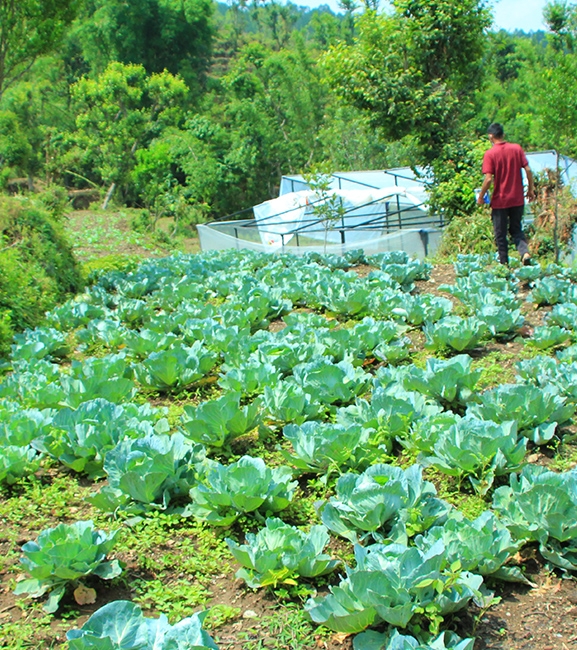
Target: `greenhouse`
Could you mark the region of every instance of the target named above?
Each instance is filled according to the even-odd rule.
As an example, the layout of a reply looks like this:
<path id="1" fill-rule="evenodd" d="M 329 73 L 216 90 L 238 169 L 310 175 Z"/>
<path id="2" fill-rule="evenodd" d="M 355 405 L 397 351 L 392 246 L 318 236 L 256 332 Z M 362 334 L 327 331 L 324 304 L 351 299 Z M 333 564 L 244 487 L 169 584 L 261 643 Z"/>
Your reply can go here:
<path id="1" fill-rule="evenodd" d="M 350 250 L 361 249 L 368 255 L 398 249 L 420 258 L 434 254 L 439 244 L 445 222 L 442 215 L 430 214 L 427 203 L 426 174 L 423 170 L 404 167 L 385 170 L 338 172 L 331 175 L 328 187 L 314 190 L 302 175 L 282 176 L 279 196 L 218 221 L 198 226 L 201 249 L 206 250 L 233 248 L 269 252 L 287 252 L 298 254 L 314 251 L 343 254 Z M 563 184 L 573 187 L 577 184 L 577 162 L 565 156 L 557 156 L 554 151 L 527 153 L 531 169 L 536 175 L 559 166 Z"/>

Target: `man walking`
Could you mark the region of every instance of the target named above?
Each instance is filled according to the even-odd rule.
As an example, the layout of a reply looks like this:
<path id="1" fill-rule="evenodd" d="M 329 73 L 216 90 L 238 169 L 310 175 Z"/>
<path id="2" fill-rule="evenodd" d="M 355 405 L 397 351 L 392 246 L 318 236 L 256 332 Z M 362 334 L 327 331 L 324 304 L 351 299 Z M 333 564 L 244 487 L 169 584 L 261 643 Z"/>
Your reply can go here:
<path id="1" fill-rule="evenodd" d="M 502 124 L 494 123 L 488 127 L 488 135 L 493 147 L 485 153 L 482 168 L 484 179 L 477 203 L 483 206 L 485 195 L 490 186 L 494 185 L 491 201 L 493 227 L 500 263 L 507 265 L 509 260 L 507 235 L 509 231 L 524 264 L 529 265 L 531 260 L 526 239 L 521 223 L 524 210 L 524 195 L 521 169 L 525 170 L 528 182 L 527 197 L 530 202 L 534 199 L 533 176 L 523 149 L 517 144 L 505 142 Z"/>

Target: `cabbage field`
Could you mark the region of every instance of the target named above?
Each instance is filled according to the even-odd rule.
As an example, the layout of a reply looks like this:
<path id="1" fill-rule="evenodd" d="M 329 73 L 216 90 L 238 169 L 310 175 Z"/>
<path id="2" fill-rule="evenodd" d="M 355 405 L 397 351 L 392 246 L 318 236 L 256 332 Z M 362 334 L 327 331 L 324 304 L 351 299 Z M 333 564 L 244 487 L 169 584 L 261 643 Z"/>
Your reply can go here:
<path id="1" fill-rule="evenodd" d="M 447 283 L 430 282 L 433 265 L 396 251 L 368 257 L 358 250 L 344 255 L 269 256 L 248 251 L 227 251 L 149 260 L 133 272 L 100 274 L 83 294 L 49 312 L 43 326 L 17 335 L 0 380 L 0 540 L 3 595 L 0 601 L 0 647 L 180 650 L 208 648 L 237 649 L 471 650 L 491 647 L 476 628 L 512 582 L 527 592 L 536 586 L 537 572 L 569 577 L 577 568 L 577 479 L 574 417 L 577 406 L 577 271 L 558 265 L 503 268 L 486 256 L 459 256 Z"/>

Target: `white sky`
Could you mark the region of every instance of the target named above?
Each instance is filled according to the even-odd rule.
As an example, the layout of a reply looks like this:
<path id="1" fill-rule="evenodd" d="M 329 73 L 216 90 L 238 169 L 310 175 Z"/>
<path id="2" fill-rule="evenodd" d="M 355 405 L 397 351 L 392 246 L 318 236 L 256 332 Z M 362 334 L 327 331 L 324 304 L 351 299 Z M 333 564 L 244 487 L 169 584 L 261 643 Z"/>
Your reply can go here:
<path id="1" fill-rule="evenodd" d="M 493 11 L 495 19 L 495 27 L 512 31 L 519 29 L 526 31 L 534 31 L 545 28 L 542 16 L 543 9 L 548 0 L 493 0 L 489 3 L 493 6 Z M 295 4 L 303 6 L 308 6 L 312 8 L 322 5 L 328 5 L 332 10 L 336 12 L 340 11 L 338 4 L 338 0 L 292 0 Z M 386 3 L 381 0 L 381 7 Z"/>

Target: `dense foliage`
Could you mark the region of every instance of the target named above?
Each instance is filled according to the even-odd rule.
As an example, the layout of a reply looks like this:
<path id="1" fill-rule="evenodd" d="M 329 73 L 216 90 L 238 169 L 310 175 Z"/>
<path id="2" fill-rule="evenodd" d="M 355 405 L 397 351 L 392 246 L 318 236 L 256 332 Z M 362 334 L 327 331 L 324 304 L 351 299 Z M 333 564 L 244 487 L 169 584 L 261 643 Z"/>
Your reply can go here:
<path id="1" fill-rule="evenodd" d="M 47 310 L 52 308 L 69 294 L 78 291 L 82 285 L 80 272 L 69 245 L 65 238 L 61 224 L 57 218 L 39 202 L 26 198 L 0 197 L 0 356 L 6 355 L 15 331 L 35 326 Z M 61 340 L 57 345 L 63 345 Z"/>
<path id="2" fill-rule="evenodd" d="M 98 188 L 105 199 L 148 209 L 148 226 L 164 215 L 176 220 L 176 228 L 243 209 L 276 195 L 280 175 L 326 169 L 377 169 L 405 164 L 430 166 L 431 206 L 449 219 L 476 212 L 474 191 L 480 184 L 480 159 L 487 145 L 483 137 L 490 121 L 504 121 L 508 136 L 530 150 L 557 148 L 568 155 L 577 151 L 575 135 L 575 7 L 554 2 L 544 13 L 550 34 L 491 32 L 491 12 L 484 1 L 392 2 L 391 11 L 378 11 L 371 1 L 362 9 L 347 1 L 337 16 L 325 7 L 314 11 L 274 2 L 217 4 L 208 0 L 150 0 L 119 3 L 108 0 L 51 1 L 39 14 L 38 3 L 28 0 L 24 4 L 0 3 L 0 24 L 7 35 L 0 52 L 0 177 L 4 184 L 15 177 L 47 179 L 72 188 Z M 20 29 L 25 27 L 35 38 L 20 39 Z"/>

